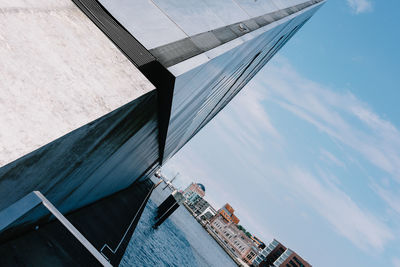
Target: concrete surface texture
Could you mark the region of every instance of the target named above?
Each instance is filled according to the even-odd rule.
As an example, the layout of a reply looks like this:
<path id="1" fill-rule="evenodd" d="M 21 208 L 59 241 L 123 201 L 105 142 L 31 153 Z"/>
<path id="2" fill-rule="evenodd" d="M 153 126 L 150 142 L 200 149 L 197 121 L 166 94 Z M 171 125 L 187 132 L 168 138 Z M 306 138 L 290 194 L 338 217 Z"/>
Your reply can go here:
<path id="1" fill-rule="evenodd" d="M 24 0 L 14 1 L 0 0 L 0 74 L 0 115 L 0 167 L 100 117 L 150 91 L 156 89 L 126 58 L 113 44 L 70 0 Z"/>

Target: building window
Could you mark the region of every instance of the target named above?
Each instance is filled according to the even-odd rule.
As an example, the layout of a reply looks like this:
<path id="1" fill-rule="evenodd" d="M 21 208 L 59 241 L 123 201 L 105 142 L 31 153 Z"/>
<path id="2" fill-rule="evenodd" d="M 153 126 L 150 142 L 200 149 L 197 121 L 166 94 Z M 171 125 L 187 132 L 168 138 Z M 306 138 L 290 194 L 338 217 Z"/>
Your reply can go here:
<path id="1" fill-rule="evenodd" d="M 295 267 L 299 267 L 298 266 L 297 264 L 292 261 L 294 260 L 290 260 L 289 262 L 291 266 Z"/>
<path id="2" fill-rule="evenodd" d="M 301 266 L 299 267 L 304 267 L 304 264 L 295 256 L 294 255 L 293 260 Z"/>

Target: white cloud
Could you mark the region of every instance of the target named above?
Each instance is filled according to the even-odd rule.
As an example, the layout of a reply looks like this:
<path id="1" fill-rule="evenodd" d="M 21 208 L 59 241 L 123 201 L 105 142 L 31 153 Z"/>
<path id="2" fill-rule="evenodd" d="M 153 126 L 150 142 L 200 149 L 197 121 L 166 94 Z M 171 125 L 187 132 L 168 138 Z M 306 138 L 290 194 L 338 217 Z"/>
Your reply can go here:
<path id="1" fill-rule="evenodd" d="M 393 237 L 391 229 L 376 216 L 354 200 L 340 188 L 340 180 L 330 173 L 323 174 L 323 169 L 315 176 L 312 171 L 290 168 L 295 164 L 287 159 L 284 163 L 290 171 L 284 169 L 276 171 L 266 179 L 265 171 L 271 167 L 265 159 L 265 155 L 269 151 L 287 153 L 285 137 L 279 132 L 265 108 L 270 103 L 275 103 L 305 121 L 316 127 L 320 132 L 325 134 L 344 150 L 351 150 L 381 170 L 390 174 L 394 181 L 400 182 L 400 170 L 395 166 L 400 166 L 400 134 L 395 126 L 375 113 L 364 103 L 348 92 L 338 93 L 303 77 L 283 58 L 273 60 L 269 65 L 250 86 L 246 89 L 211 123 L 208 138 L 225 143 L 226 149 L 233 153 L 229 156 L 240 160 L 250 173 L 247 175 L 265 191 L 269 198 L 274 197 L 268 192 L 271 182 L 279 183 L 288 188 L 287 194 L 296 193 L 299 201 L 304 201 L 329 222 L 335 231 L 349 240 L 358 247 L 364 249 L 382 250 Z M 194 173 L 196 168 L 202 169 L 206 179 L 218 179 L 216 174 L 221 168 L 218 162 L 215 166 L 206 166 L 214 163 L 197 155 L 189 160 L 182 160 L 182 168 Z M 321 148 L 320 155 L 337 166 L 350 168 L 353 163 L 337 156 L 326 148 Z M 377 194 L 390 204 L 395 199 L 384 197 L 377 190 Z M 234 177 L 224 177 L 232 182 Z M 239 168 L 243 166 L 232 166 L 232 169 Z M 202 149 L 198 147 L 193 155 Z M 277 148 L 270 149 L 275 143 Z M 227 174 L 220 172 L 221 177 Z"/>
<path id="2" fill-rule="evenodd" d="M 343 191 L 334 184 L 329 182 L 323 183 L 318 178 L 307 172 L 298 168 L 294 168 L 289 171 L 290 179 L 289 183 L 292 189 L 299 197 L 305 201 L 312 207 L 334 227 L 338 233 L 345 237 L 358 247 L 366 251 L 370 251 L 371 249 L 382 250 L 387 242 L 394 238 L 393 234 L 390 229 L 373 215 L 362 209 Z"/>
<path id="3" fill-rule="evenodd" d="M 393 190 L 386 189 L 384 187 L 377 185 L 379 184 L 375 184 L 371 186 L 375 191 L 392 209 L 400 214 L 400 195 L 398 194 L 398 190 L 394 190 L 396 192 L 393 192 Z"/>
<path id="4" fill-rule="evenodd" d="M 193 151 L 187 151 L 184 155 L 180 153 L 175 156 L 168 162 L 167 167 L 162 169 L 162 174 L 166 175 L 167 179 L 171 179 L 177 175 L 176 179 L 173 183 L 181 189 L 185 189 L 190 183 L 195 182 L 203 183 L 207 188 L 208 186 L 206 180 L 209 175 L 212 171 L 211 166 L 204 165 L 199 157 L 194 153 L 190 153 Z"/>
<path id="5" fill-rule="evenodd" d="M 392 259 L 393 267 L 400 267 L 400 259 L 396 258 L 394 258 Z"/>
<path id="6" fill-rule="evenodd" d="M 341 145 L 357 152 L 373 166 L 388 174 L 391 179 L 396 185 L 400 186 L 400 140 L 400 131 L 389 121 L 384 119 L 376 113 L 367 105 L 348 92 L 335 92 L 324 86 L 304 78 L 296 72 L 284 58 L 278 58 L 274 64 L 270 64 L 263 76 L 261 82 L 268 92 L 268 99 L 278 104 L 295 115 L 313 125 L 320 131 L 326 134 Z M 375 186 L 375 192 L 386 202 L 389 207 L 400 214 L 399 201 L 394 188 L 384 189 Z M 342 165 L 332 153 L 326 150 L 323 154 L 337 164 Z"/>
<path id="7" fill-rule="evenodd" d="M 350 7 L 356 14 L 368 12 L 372 11 L 373 7 L 372 8 L 372 3 L 368 0 L 347 0 L 347 3 Z"/>
<path id="8" fill-rule="evenodd" d="M 283 141 L 282 137 L 275 128 L 270 119 L 261 102 L 265 97 L 262 89 L 252 88 L 252 90 L 245 90 L 240 93 L 240 96 L 233 100 L 231 104 L 227 108 L 228 112 L 222 113 L 220 121 L 222 127 L 221 131 L 224 136 L 227 131 L 235 131 L 235 143 L 237 138 L 241 141 L 241 145 L 253 145 L 253 147 L 258 147 L 267 136 L 281 142 Z M 258 86 L 255 83 L 254 86 Z"/>
<path id="9" fill-rule="evenodd" d="M 329 162 L 341 167 L 345 167 L 345 164 L 335 156 L 331 153 L 324 149 L 320 149 L 321 157 Z"/>
<path id="10" fill-rule="evenodd" d="M 263 71 L 257 87 L 252 86 L 251 90 L 258 90 L 246 105 L 237 105 L 243 113 L 251 105 L 261 105 L 262 100 L 272 101 L 313 125 L 322 132 L 328 135 L 339 144 L 357 152 L 373 165 L 390 174 L 394 181 L 400 183 L 400 157 L 400 132 L 392 123 L 382 118 L 361 101 L 349 92 L 339 93 L 307 79 L 296 72 L 284 58 L 278 58 Z M 315 180 L 307 180 L 314 185 L 314 191 L 307 191 L 309 196 L 313 196 L 309 203 L 313 205 L 320 205 L 313 207 L 332 224 L 339 233 L 348 238 L 355 244 L 364 249 L 369 248 L 382 249 L 386 242 L 392 238 L 389 228 L 372 215 L 361 210 L 353 200 L 333 184 L 328 188 L 324 187 Z M 393 210 L 400 211 L 399 200 L 389 189 L 383 193 L 382 190 L 376 192 Z M 321 156 L 338 166 L 345 167 L 345 163 L 332 153 L 325 149 L 320 149 Z M 232 115 L 231 119 L 238 123 L 230 129 L 240 129 L 241 122 L 254 123 L 250 117 L 239 118 Z M 283 137 L 274 128 L 274 136 Z M 267 115 L 260 112 L 260 116 Z M 250 133 L 248 139 L 254 135 Z"/>
<path id="11" fill-rule="evenodd" d="M 350 93 L 337 93 L 321 85 L 300 76 L 282 57 L 277 64 L 270 65 L 261 82 L 268 91 L 269 100 L 277 103 L 282 107 L 302 119 L 310 123 L 322 132 L 326 134 L 338 142 L 356 151 L 373 165 L 390 174 L 395 179 L 400 182 L 400 141 L 400 133 L 396 127 L 388 121 L 383 119 L 377 114 L 372 111 L 367 105 Z"/>

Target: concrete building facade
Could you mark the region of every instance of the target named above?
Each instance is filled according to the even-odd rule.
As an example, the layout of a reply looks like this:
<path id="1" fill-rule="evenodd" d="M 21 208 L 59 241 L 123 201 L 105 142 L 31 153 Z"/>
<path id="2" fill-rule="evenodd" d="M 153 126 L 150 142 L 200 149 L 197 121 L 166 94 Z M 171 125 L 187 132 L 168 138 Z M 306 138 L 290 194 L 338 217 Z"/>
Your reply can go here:
<path id="1" fill-rule="evenodd" d="M 129 240 L 127 233 L 137 213 L 133 210 L 126 212 L 116 199 L 126 197 L 128 191 L 142 182 L 149 181 L 149 177 L 205 126 L 254 76 L 312 16 L 325 0 L 274 0 L 268 1 L 238 0 L 215 1 L 177 0 L 114 0 L 35 0 L 13 1 L 0 0 L 0 20 L 3 26 L 0 30 L 1 82 L 0 183 L 0 211 L 8 215 L 11 208 L 21 211 L 12 221 L 0 217 L 0 244 L 9 244 L 15 237 L 31 234 L 34 226 L 46 225 L 54 219 L 46 210 L 33 208 L 24 211 L 23 200 L 37 190 L 63 214 L 78 217 L 75 227 L 90 232 L 88 225 L 93 224 L 100 229 L 109 223 L 106 216 L 102 226 L 97 216 L 85 216 L 84 210 L 114 210 L 121 222 L 118 233 L 109 240 L 104 231 L 91 240 L 99 251 L 122 238 Z M 110 254 L 117 254 L 124 250 L 124 246 L 110 249 Z M 118 265 L 120 257 L 116 255 L 113 264 Z M 143 199 L 147 201 L 147 193 L 143 192 Z M 139 209 L 143 207 L 142 203 L 135 203 Z"/>

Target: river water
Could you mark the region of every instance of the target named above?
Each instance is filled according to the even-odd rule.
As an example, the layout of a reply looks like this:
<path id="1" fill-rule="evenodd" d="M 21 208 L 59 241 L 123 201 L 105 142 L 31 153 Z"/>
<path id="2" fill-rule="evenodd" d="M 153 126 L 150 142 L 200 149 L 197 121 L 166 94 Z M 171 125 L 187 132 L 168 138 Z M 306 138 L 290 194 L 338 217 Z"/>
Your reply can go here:
<path id="1" fill-rule="evenodd" d="M 197 222 L 183 206 L 179 207 L 156 231 L 152 227 L 157 206 L 172 192 L 168 189 L 162 190 L 166 184 L 162 183 L 154 190 L 138 224 L 136 229 L 120 265 L 121 267 L 136 266 L 152 266 L 156 267 L 161 266 L 199 266 L 232 267 L 237 266 L 231 259 L 214 240 Z"/>

